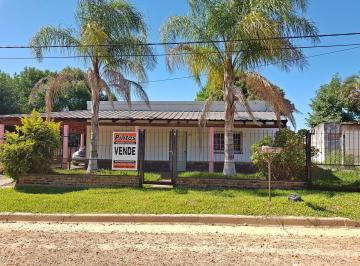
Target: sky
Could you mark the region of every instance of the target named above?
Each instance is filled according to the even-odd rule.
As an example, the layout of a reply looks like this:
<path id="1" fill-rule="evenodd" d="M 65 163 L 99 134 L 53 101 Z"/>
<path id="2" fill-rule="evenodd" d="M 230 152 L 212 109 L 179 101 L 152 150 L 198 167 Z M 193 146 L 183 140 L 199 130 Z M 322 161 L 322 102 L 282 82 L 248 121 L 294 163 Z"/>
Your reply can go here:
<path id="1" fill-rule="evenodd" d="M 310 56 L 307 67 L 302 70 L 294 68 L 287 72 L 280 70 L 274 66 L 268 66 L 256 70 L 284 90 L 287 97 L 293 102 L 300 113 L 295 114 L 298 129 L 306 128 L 306 118 L 311 110 L 309 104 L 320 86 L 329 82 L 334 73 L 339 73 L 342 78 L 360 72 L 360 48 L 321 56 L 311 57 L 315 55 L 345 49 L 337 47 L 338 48 L 326 48 L 308 49 L 304 51 L 306 56 Z M 74 16 L 77 0 L 0 0 L 0 41 L 0 45 L 27 45 L 32 36 L 43 26 L 50 25 L 65 27 L 71 27 L 76 26 Z M 350 32 L 360 32 L 360 20 L 359 16 L 360 0 L 309 0 L 309 5 L 305 16 L 313 21 L 319 29 L 319 33 L 324 34 Z M 190 76 L 185 70 L 177 70 L 171 73 L 166 69 L 164 57 L 159 57 L 157 67 L 152 71 L 148 71 L 149 81 L 145 88 L 148 93 L 150 100 L 194 100 L 196 93 L 201 88 L 191 78 L 177 79 L 164 81 L 159 80 Z M 149 29 L 149 42 L 159 42 L 159 29 L 169 16 L 176 15 L 185 15 L 188 11 L 187 0 L 134 0 L 129 1 L 143 13 Z M 25 67 L 33 66 L 41 69 L 60 70 L 67 66 L 86 68 L 81 62 L 75 59 L 44 59 L 41 63 L 34 60 L 2 60 L 1 57 L 32 57 L 31 50 L 0 50 L 0 70 L 10 74 L 18 73 Z M 323 38 L 321 44 L 331 44 L 360 43 L 360 36 L 355 37 Z M 163 48 L 159 46 L 157 52 L 163 52 Z"/>

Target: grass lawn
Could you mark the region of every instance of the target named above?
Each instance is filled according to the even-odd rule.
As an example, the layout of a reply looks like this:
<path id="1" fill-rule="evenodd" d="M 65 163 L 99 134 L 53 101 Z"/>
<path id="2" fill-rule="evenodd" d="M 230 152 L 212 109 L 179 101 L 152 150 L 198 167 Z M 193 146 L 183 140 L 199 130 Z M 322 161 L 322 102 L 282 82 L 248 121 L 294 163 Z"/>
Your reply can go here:
<path id="1" fill-rule="evenodd" d="M 254 215 L 293 215 L 300 216 L 345 217 L 360 220 L 360 198 L 359 193 L 314 191 L 307 190 L 299 191 L 291 191 L 277 190 L 273 191 L 272 207 L 269 209 L 266 190 L 228 190 L 216 189 L 210 190 L 188 189 L 177 189 L 166 190 L 146 188 L 140 189 L 131 188 L 113 189 L 91 189 L 79 190 L 47 188 L 12 188 L 0 190 L 0 212 L 60 213 L 141 213 L 158 214 L 162 213 L 169 214 L 231 214 Z M 292 193 L 299 193 L 304 201 L 295 203 L 287 201 L 287 196 Z"/>
<path id="2" fill-rule="evenodd" d="M 135 171 L 116 171 L 104 169 L 100 169 L 96 171 L 91 174 L 98 175 L 106 175 L 125 176 L 137 176 L 139 172 Z M 86 170 L 84 169 L 67 169 L 55 168 L 54 167 L 53 172 L 59 174 L 77 174 L 82 175 L 86 174 Z M 144 179 L 147 181 L 157 181 L 161 179 L 161 178 L 160 174 L 156 173 L 144 173 Z"/>
<path id="3" fill-rule="evenodd" d="M 233 176 L 228 176 L 221 174 L 223 173 L 215 172 L 212 173 L 208 172 L 198 172 L 194 171 L 196 172 L 183 172 L 178 175 L 179 177 L 190 178 L 209 178 L 232 179 L 266 179 L 260 173 L 248 174 L 244 174 L 238 173 L 237 175 Z"/>
<path id="4" fill-rule="evenodd" d="M 332 171 L 333 170 L 328 170 L 322 169 L 318 167 L 313 167 L 313 179 L 312 181 L 313 185 L 321 187 L 329 190 L 334 189 L 347 189 L 360 190 L 360 171 L 356 169 L 354 170 L 340 170 L 340 169 Z"/>

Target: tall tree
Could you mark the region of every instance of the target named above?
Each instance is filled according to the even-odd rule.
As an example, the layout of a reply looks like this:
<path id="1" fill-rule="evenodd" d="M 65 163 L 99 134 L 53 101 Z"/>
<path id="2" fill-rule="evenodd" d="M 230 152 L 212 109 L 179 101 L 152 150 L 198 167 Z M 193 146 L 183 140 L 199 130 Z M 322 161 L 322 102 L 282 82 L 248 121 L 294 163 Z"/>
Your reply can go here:
<path id="1" fill-rule="evenodd" d="M 324 122 L 339 122 L 352 121 L 360 117 L 359 104 L 358 84 L 359 80 L 355 75 L 348 78 L 343 82 L 339 75 L 335 74 L 332 78 L 329 84 L 322 85 L 316 93 L 316 97 L 311 100 L 310 106 L 312 110 L 307 121 L 308 125 L 312 127 Z"/>
<path id="2" fill-rule="evenodd" d="M 17 100 L 19 96 L 16 90 L 14 90 L 14 83 L 12 77 L 6 73 L 0 72 L 0 114 L 4 114 L 19 113 L 20 111 L 20 106 Z"/>
<path id="3" fill-rule="evenodd" d="M 85 64 L 89 67 L 87 73 L 87 82 L 91 90 L 92 107 L 90 156 L 88 167 L 88 173 L 97 169 L 99 126 L 99 102 L 102 90 L 109 96 L 109 100 L 112 104 L 112 94 L 126 101 L 131 108 L 131 98 L 132 92 L 149 104 L 148 96 L 139 82 L 147 80 L 146 69 L 152 69 L 156 62 L 152 48 L 146 44 L 147 40 L 147 28 L 142 16 L 136 9 L 124 0 L 79 0 L 76 15 L 78 29 L 67 29 L 50 26 L 43 27 L 31 40 L 31 45 L 35 54 L 40 60 L 43 56 L 43 52 L 54 48 L 50 46 L 58 46 L 62 52 L 83 57 Z M 135 78 L 136 82 L 126 78 L 125 75 L 130 75 Z"/>
<path id="4" fill-rule="evenodd" d="M 39 110 L 37 111 L 42 111 L 43 106 L 43 101 L 35 101 L 29 102 L 29 96 L 34 85 L 41 79 L 49 75 L 53 75 L 56 73 L 48 70 L 42 70 L 32 67 L 26 67 L 20 72 L 15 74 L 13 78 L 14 82 L 14 86 L 13 89 L 18 93 L 18 97 L 17 102 L 20 107 L 19 113 L 30 113 L 34 109 Z"/>
<path id="5" fill-rule="evenodd" d="M 279 120 L 281 112 L 293 121 L 292 113 L 294 106 L 283 98 L 277 87 L 258 74 L 249 71 L 262 64 L 274 63 L 285 70 L 294 65 L 303 66 L 306 62 L 302 52 L 293 45 L 293 40 L 285 37 L 291 35 L 317 35 L 317 29 L 312 23 L 302 16 L 306 9 L 307 0 L 261 0 L 257 1 L 249 0 L 188 0 L 190 11 L 187 16 L 171 16 L 161 28 L 162 41 L 171 43 L 165 46 L 168 55 L 166 59 L 168 67 L 171 71 L 174 67 L 185 66 L 194 76 L 196 81 L 200 82 L 200 76 L 206 73 L 208 82 L 212 84 L 222 84 L 225 114 L 225 131 L 224 168 L 223 173 L 227 175 L 235 175 L 235 170 L 233 137 L 234 117 L 236 111 L 235 104 L 238 100 L 245 107 L 251 117 L 255 120 L 250 109 L 245 96 L 235 83 L 236 73 L 240 74 L 242 80 L 257 96 L 270 102 Z M 208 110 L 209 99 L 203 110 Z M 243 39 L 252 39 L 252 41 L 238 41 Z M 179 40 L 192 43 L 178 43 Z"/>
<path id="6" fill-rule="evenodd" d="M 355 74 L 345 79 L 344 83 L 343 84 L 342 97 L 344 98 L 346 105 L 347 109 L 352 113 L 355 119 L 359 119 L 360 117 L 360 74 Z"/>

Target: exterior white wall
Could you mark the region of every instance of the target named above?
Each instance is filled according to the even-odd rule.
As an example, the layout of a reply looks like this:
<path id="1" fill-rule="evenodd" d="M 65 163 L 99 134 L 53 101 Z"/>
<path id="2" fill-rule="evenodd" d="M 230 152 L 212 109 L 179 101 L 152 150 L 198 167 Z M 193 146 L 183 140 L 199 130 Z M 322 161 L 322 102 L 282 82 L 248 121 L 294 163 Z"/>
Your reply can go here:
<path id="1" fill-rule="evenodd" d="M 274 134 L 279 130 L 276 128 L 238 128 L 234 129 L 235 134 L 236 133 L 238 132 L 242 132 L 243 140 L 243 149 L 241 154 L 236 154 L 234 155 L 236 163 L 237 162 L 251 162 L 251 146 L 257 142 L 261 140 L 267 136 L 274 136 Z M 215 153 L 215 161 L 223 161 L 224 159 L 224 155 Z M 225 132 L 224 131 L 223 129 L 215 129 L 215 133 L 221 132 Z"/>
<path id="2" fill-rule="evenodd" d="M 311 137 L 311 142 L 312 146 L 316 148 L 318 151 L 318 152 L 317 156 L 313 157 L 313 161 L 317 163 L 324 163 L 325 161 L 325 138 L 324 123 L 322 123 L 313 128 L 313 133 Z"/>
<path id="3" fill-rule="evenodd" d="M 352 156 L 355 164 L 359 164 L 360 162 L 360 126 L 358 125 L 342 125 L 342 136 L 344 137 L 343 144 L 346 157 L 347 156 Z"/>
<path id="4" fill-rule="evenodd" d="M 186 160 L 193 162 L 203 162 L 209 160 L 208 128 L 186 127 L 179 128 L 175 128 L 180 132 L 186 132 L 186 147 L 178 147 L 178 151 L 181 148 L 186 150 Z M 174 128 L 168 127 L 140 127 L 146 130 L 145 141 L 145 160 L 166 161 L 169 159 L 169 139 L 170 131 Z M 242 132 L 243 140 L 243 154 L 235 154 L 235 160 L 238 162 L 251 162 L 251 145 L 259 141 L 268 135 L 272 136 L 279 130 L 275 128 L 238 128 L 233 130 L 236 132 Z M 112 126 L 100 126 L 99 147 L 98 151 L 99 159 L 111 159 L 112 153 L 112 135 L 114 131 L 134 131 L 136 127 Z M 87 128 L 87 149 L 86 149 L 88 158 L 89 157 L 90 145 L 90 125 Z M 221 154 L 215 154 L 215 161 L 223 161 L 225 155 Z M 215 133 L 225 132 L 222 128 L 215 128 Z"/>

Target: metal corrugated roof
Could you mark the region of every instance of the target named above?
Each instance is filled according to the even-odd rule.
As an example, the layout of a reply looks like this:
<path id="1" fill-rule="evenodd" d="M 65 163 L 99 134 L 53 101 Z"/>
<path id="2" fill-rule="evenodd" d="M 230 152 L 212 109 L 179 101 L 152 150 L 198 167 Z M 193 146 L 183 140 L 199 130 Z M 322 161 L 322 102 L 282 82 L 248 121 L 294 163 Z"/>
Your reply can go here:
<path id="1" fill-rule="evenodd" d="M 99 119 L 104 120 L 108 119 L 113 120 L 181 120 L 189 121 L 191 120 L 196 121 L 201 117 L 201 112 L 196 112 L 192 111 L 188 112 L 184 111 L 180 112 L 162 111 L 118 111 L 99 111 Z M 91 112 L 87 110 L 80 111 L 52 112 L 52 118 L 57 119 L 91 119 Z M 265 112 L 253 112 L 256 119 L 262 121 L 276 121 L 276 117 L 274 113 L 270 111 Z M 224 121 L 224 112 L 209 112 L 207 116 L 208 120 L 217 121 Z M 252 120 L 246 112 L 237 112 L 235 115 L 235 121 L 250 121 Z M 0 115 L 0 118 L 17 118 L 29 115 L 17 114 L 12 115 Z M 43 113 L 41 115 L 43 118 L 47 115 Z M 282 117 L 282 120 L 285 120 L 285 117 Z"/>

